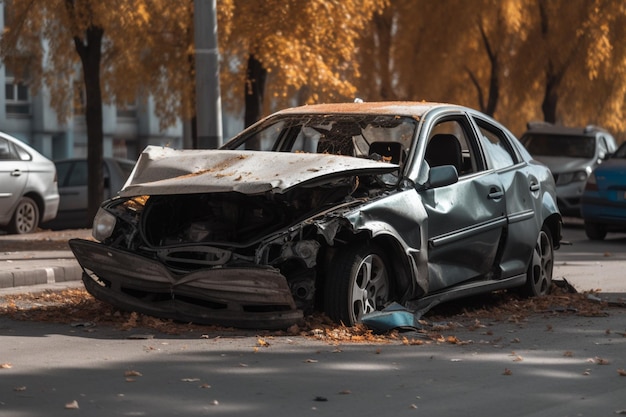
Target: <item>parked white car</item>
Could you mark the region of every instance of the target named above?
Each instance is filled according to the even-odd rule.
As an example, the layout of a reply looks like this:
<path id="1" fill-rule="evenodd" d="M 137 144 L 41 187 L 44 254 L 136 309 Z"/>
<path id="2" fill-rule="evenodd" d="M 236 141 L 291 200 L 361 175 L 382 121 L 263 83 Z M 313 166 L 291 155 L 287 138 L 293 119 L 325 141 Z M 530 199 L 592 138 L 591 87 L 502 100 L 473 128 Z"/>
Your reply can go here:
<path id="1" fill-rule="evenodd" d="M 4 133 L 0 133 L 0 229 L 4 229 L 9 233 L 23 234 L 35 231 L 40 223 L 54 219 L 57 213 L 59 202 L 56 169 L 54 163 L 23 142 Z"/>

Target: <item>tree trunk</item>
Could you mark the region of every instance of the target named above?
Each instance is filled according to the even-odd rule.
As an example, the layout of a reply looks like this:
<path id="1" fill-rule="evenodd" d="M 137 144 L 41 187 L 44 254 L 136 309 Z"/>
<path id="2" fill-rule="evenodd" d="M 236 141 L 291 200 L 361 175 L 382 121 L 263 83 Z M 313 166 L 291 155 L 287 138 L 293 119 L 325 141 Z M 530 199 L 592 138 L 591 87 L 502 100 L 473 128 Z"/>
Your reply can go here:
<path id="1" fill-rule="evenodd" d="M 244 119 L 245 127 L 247 127 L 258 121 L 261 117 L 267 72 L 260 61 L 258 61 L 254 55 L 250 54 L 247 65 L 246 83 L 245 90 L 245 114 Z"/>
<path id="2" fill-rule="evenodd" d="M 482 23 L 479 23 L 479 28 L 484 47 L 490 62 L 490 69 L 489 86 L 487 94 L 487 103 L 482 102 L 482 94 L 481 97 L 481 111 L 490 116 L 494 115 L 498 103 L 499 95 L 499 61 L 498 54 L 492 45 Z"/>
<path id="3" fill-rule="evenodd" d="M 494 56 L 491 60 L 491 65 L 490 80 L 488 94 L 488 98 L 486 106 L 484 112 L 488 115 L 493 117 L 495 113 L 499 98 L 499 66 L 498 57 Z"/>
<path id="4" fill-rule="evenodd" d="M 395 98 L 392 86 L 392 79 L 390 67 L 392 61 L 391 57 L 393 30 L 393 8 L 387 6 L 383 13 L 374 15 L 373 21 L 376 29 L 376 34 L 378 38 L 378 61 L 380 76 L 380 80 L 379 95 L 381 100 L 390 100 Z"/>
<path id="5" fill-rule="evenodd" d="M 88 205 L 87 214 L 89 221 L 93 219 L 103 199 L 103 129 L 102 96 L 100 81 L 101 47 L 104 29 L 90 25 L 85 31 L 84 40 L 74 36 L 74 41 L 77 52 L 80 57 L 82 64 L 86 101 L 86 109 L 85 113 L 87 130 L 88 148 L 87 160 L 88 164 Z"/>
<path id="6" fill-rule="evenodd" d="M 555 124 L 557 120 L 558 87 L 560 82 L 560 77 L 555 75 L 547 74 L 546 81 L 546 86 L 541 108 L 544 116 L 544 121 Z"/>

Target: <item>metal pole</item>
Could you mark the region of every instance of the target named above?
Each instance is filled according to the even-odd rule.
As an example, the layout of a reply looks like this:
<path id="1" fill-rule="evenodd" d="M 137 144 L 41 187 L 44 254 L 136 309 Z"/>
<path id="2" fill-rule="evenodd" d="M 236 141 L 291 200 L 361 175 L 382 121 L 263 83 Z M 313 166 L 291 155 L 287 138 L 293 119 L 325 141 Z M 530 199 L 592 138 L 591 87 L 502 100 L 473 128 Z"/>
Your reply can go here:
<path id="1" fill-rule="evenodd" d="M 217 25 L 216 0 L 194 0 L 194 29 L 195 51 L 196 89 L 196 119 L 198 147 L 212 149 L 219 147 L 222 143 L 222 126 L 219 75 L 219 53 L 217 39 Z"/>

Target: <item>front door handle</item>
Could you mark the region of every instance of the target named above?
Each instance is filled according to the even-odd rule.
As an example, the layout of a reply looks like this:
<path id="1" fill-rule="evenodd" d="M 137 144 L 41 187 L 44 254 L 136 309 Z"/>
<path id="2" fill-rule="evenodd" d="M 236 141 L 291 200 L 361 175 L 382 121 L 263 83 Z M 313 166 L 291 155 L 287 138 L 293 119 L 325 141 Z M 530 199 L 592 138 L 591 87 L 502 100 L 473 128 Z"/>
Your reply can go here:
<path id="1" fill-rule="evenodd" d="M 496 200 L 500 199 L 504 196 L 504 192 L 500 189 L 496 187 L 492 187 L 488 195 L 488 198 L 492 200 Z"/>

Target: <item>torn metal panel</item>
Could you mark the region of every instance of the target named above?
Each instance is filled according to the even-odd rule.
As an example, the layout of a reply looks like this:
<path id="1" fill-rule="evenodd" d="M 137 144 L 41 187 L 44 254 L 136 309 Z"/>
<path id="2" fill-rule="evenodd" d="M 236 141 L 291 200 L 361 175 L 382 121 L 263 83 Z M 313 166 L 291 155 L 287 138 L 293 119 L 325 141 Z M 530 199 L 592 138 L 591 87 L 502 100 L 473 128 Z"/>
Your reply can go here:
<path id="1" fill-rule="evenodd" d="M 425 293 L 429 292 L 430 283 L 429 279 L 427 241 L 427 214 L 422 204 L 420 195 L 412 188 L 386 195 L 382 198 L 370 201 L 343 216 L 351 223 L 353 230 L 368 231 L 372 237 L 378 237 L 384 235 L 392 236 L 394 241 L 401 245 L 404 254 L 409 262 L 408 266 L 414 279 L 414 283 Z"/>
<path id="2" fill-rule="evenodd" d="M 141 155 L 134 170 L 120 194 L 122 196 L 179 194 L 223 192 L 233 191 L 245 194 L 257 194 L 269 191 L 281 193 L 297 185 L 334 176 L 345 177 L 353 175 L 378 174 L 391 172 L 398 169 L 398 165 L 361 158 L 354 158 L 336 155 L 276 152 L 217 150 L 182 150 L 153 146 L 148 146 Z"/>

